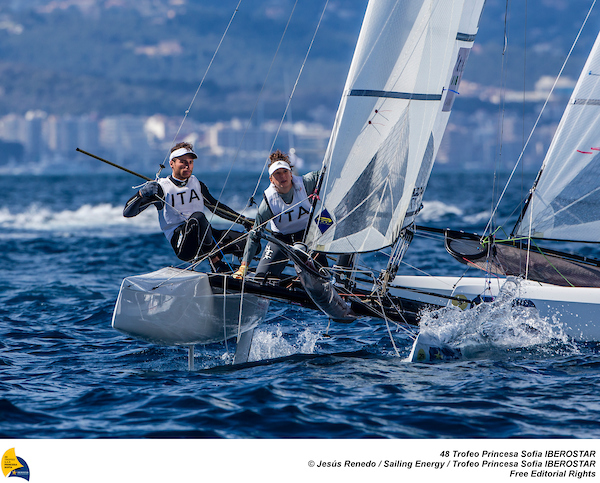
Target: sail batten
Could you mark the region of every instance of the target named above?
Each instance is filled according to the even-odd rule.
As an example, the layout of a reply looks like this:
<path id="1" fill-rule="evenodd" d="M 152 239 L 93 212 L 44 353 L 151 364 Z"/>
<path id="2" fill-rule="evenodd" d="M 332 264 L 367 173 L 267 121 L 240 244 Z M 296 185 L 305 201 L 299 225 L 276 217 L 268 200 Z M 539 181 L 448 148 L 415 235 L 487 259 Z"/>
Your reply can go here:
<path id="1" fill-rule="evenodd" d="M 417 214 L 454 100 L 457 96 L 464 66 L 476 35 L 484 0 L 371 0 L 367 8 L 324 162 L 325 174 L 320 195 L 321 200 L 309 225 L 306 242 L 310 249 L 331 253 L 350 253 L 374 251 L 394 244 L 406 223 L 411 223 Z"/>
<path id="2" fill-rule="evenodd" d="M 470 34 L 458 32 L 456 39 L 461 41 L 468 42 L 474 42 L 476 38 L 476 34 Z"/>
<path id="3" fill-rule="evenodd" d="M 412 100 L 433 101 L 437 101 L 441 100 L 442 96 L 441 94 L 424 94 L 418 93 L 396 92 L 391 91 L 369 90 L 352 89 L 348 95 L 351 96 L 379 97 L 384 98 L 407 99 Z"/>
<path id="4" fill-rule="evenodd" d="M 600 106 L 600 99 L 574 99 L 571 104 L 578 105 L 589 105 Z"/>

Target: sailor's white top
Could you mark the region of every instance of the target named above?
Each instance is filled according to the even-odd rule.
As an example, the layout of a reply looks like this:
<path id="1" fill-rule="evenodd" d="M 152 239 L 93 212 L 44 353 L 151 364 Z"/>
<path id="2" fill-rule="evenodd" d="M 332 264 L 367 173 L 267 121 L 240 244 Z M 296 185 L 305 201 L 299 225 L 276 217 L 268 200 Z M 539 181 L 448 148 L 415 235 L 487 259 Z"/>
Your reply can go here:
<path id="1" fill-rule="evenodd" d="M 176 228 L 187 220 L 192 213 L 199 212 L 205 213 L 205 208 L 200 183 L 194 175 L 191 175 L 187 182 L 184 186 L 177 186 L 168 178 L 159 178 L 158 181 L 164 191 L 165 197 L 165 204 L 163 209 L 158 211 L 160 227 L 168 240 L 170 241 Z"/>
<path id="2" fill-rule="evenodd" d="M 272 183 L 264 192 L 267 202 L 274 216 L 270 223 L 270 227 L 273 232 L 284 234 L 291 234 L 305 229 L 308 223 L 308 217 L 311 207 L 302 177 L 298 176 L 292 176 L 293 189 L 293 198 L 291 204 L 286 204 Z"/>

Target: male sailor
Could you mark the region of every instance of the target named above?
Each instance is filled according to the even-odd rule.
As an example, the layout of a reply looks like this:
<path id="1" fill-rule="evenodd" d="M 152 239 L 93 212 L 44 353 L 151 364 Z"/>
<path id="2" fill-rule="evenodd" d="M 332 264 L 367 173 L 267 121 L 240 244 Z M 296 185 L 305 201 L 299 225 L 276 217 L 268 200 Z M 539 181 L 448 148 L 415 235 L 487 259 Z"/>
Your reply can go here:
<path id="1" fill-rule="evenodd" d="M 192 174 L 194 161 L 197 157 L 193 150 L 193 145 L 184 141 L 173 146 L 170 153 L 169 161 L 172 172 L 170 176 L 146 183 L 126 204 L 123 211 L 125 217 L 135 217 L 153 203 L 157 207 L 160 227 L 179 259 L 189 261 L 208 255 L 214 272 L 223 272 L 228 270 L 228 266 L 222 260 L 223 254 L 232 253 L 241 258 L 244 247 L 244 234 L 238 231 L 214 229 L 205 216 L 206 204 L 211 205 L 213 212 L 220 208 L 220 214 L 225 212 L 230 220 L 244 223 L 248 221 L 236 212 L 213 197 L 204 183 L 200 181 Z"/>
<path id="2" fill-rule="evenodd" d="M 268 172 L 271 184 L 265 191 L 255 219 L 254 227 L 250 232 L 243 259 L 238 271 L 234 274 L 234 278 L 241 278 L 246 275 L 251 258 L 256 251 L 264 225 L 268 222 L 274 237 L 288 244 L 302 241 L 308 223 L 311 204 L 308 194 L 314 192 L 319 176 L 319 171 L 313 171 L 301 177 L 293 175 L 288 155 L 278 150 L 270 155 Z M 255 279 L 267 276 L 279 277 L 286 266 L 287 258 L 283 252 L 276 244 L 269 242 L 266 246 L 255 273 Z"/>

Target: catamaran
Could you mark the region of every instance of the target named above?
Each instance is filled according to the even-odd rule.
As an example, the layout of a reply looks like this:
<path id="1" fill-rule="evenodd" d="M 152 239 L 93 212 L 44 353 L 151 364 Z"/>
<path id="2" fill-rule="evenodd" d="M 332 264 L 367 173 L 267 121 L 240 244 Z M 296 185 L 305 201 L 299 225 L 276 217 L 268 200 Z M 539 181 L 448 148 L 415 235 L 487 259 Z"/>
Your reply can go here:
<path id="1" fill-rule="evenodd" d="M 411 296 L 404 298 L 395 277 L 401 259 L 412 238 L 415 219 L 422 206 L 421 202 L 450 113 L 459 91 L 463 71 L 477 33 L 484 0 L 371 0 L 368 4 L 321 171 L 319 196 L 314 198 L 309 224 L 303 244 L 285 247 L 297 273 L 281 280 L 237 280 L 229 275 L 206 273 L 169 268 L 145 276 L 129 277 L 123 281 L 113 316 L 113 327 L 128 334 L 154 343 L 187 346 L 224 340 L 234 335 L 238 337 L 238 344 L 245 347 L 240 355 L 236 352 L 236 362 L 245 362 L 254 327 L 265 317 L 269 298 L 287 300 L 320 310 L 332 319 L 347 322 L 364 315 L 410 324 L 417 324 L 419 311 L 429 305 Z M 356 267 L 357 255 L 393 247 L 390 262 L 382 273 Z M 311 257 L 317 252 L 340 256 L 340 264 L 323 268 Z"/>
<path id="2" fill-rule="evenodd" d="M 217 308 L 221 303 L 230 304 L 207 318 L 217 322 L 209 335 L 191 335 L 174 325 L 168 336 L 147 320 L 146 313 L 156 313 L 161 325 L 179 317 L 179 303 L 170 303 L 172 294 L 153 297 L 154 291 L 165 288 L 172 279 L 187 285 L 189 273 L 173 272 L 150 275 L 150 281 L 130 278 L 123 284 L 113 319 L 113 327 L 152 342 L 185 345 L 211 342 L 246 333 L 246 350 L 254 327 L 265 317 L 268 298 L 292 301 L 321 311 L 334 320 L 349 322 L 365 315 L 417 326 L 423 310 L 452 306 L 467 308 L 496 298 L 508 284 L 518 288 L 513 304 L 536 309 L 541 316 L 559 320 L 567 334 L 575 339 L 600 340 L 600 291 L 600 261 L 538 248 L 537 241 L 542 239 L 598 243 L 600 239 L 598 170 L 600 147 L 595 133 L 600 123 L 600 46 L 596 40 L 512 237 L 504 241 L 446 230 L 446 248 L 456 258 L 496 276 L 477 277 L 420 277 L 397 275 L 398 267 L 417 229 L 415 224 L 436 155 L 459 89 L 464 68 L 477 34 L 484 0 L 373 0 L 369 1 L 321 170 L 319 197 L 314 198 L 304 243 L 284 247 L 297 272 L 284 279 L 234 279 L 229 275 L 193 272 L 194 284 L 201 285 L 209 307 Z M 421 334 L 416 340 L 410 360 L 459 358 L 460 350 L 432 342 Z M 357 266 L 357 256 L 391 247 L 391 257 L 383 272 Z M 312 256 L 317 252 L 341 257 L 333 267 L 319 266 Z M 196 300 L 183 318 L 192 325 L 205 306 Z M 172 289 L 181 302 L 189 298 L 176 283 Z M 142 294 L 126 294 L 140 286 Z M 125 301 L 131 311 L 123 319 Z"/>

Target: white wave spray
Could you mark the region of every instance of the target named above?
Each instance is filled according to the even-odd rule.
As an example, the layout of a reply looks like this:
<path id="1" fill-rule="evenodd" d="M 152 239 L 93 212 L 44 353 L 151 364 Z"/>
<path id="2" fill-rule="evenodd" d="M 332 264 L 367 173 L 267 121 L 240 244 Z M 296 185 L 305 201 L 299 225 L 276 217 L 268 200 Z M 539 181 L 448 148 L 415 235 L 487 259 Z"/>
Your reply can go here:
<path id="1" fill-rule="evenodd" d="M 58 235 L 83 234 L 101 237 L 135 233 L 160 233 L 156 210 L 152 206 L 133 218 L 124 218 L 123 213 L 123 206 L 115 206 L 109 203 L 85 204 L 73 210 L 68 209 L 56 211 L 38 204 L 32 204 L 22 211 L 16 212 L 6 207 L 0 208 L 0 229 L 5 232 L 2 237 L 20 237 L 42 232 L 58 234 Z M 209 217 L 212 224 L 219 228 L 225 228 L 230 226 L 230 222 L 215 217 Z"/>
<path id="2" fill-rule="evenodd" d="M 252 346 L 249 357 L 249 361 L 258 361 L 290 356 L 296 354 L 313 354 L 320 335 L 307 328 L 294 337 L 284 336 L 280 326 L 277 326 L 275 331 L 258 329 L 255 330 Z"/>
<path id="3" fill-rule="evenodd" d="M 510 279 L 505 283 L 497 297 L 491 302 L 484 302 L 469 309 L 464 310 L 454 306 L 423 313 L 420 325 L 420 333 L 454 349 L 460 349 L 464 358 L 477 358 L 519 349 L 534 350 L 551 354 L 559 350 L 565 350 L 571 353 L 577 352 L 577 348 L 564 332 L 558 320 L 541 317 L 536 308 L 525 303 L 519 298 L 520 286 L 518 279 Z"/>

